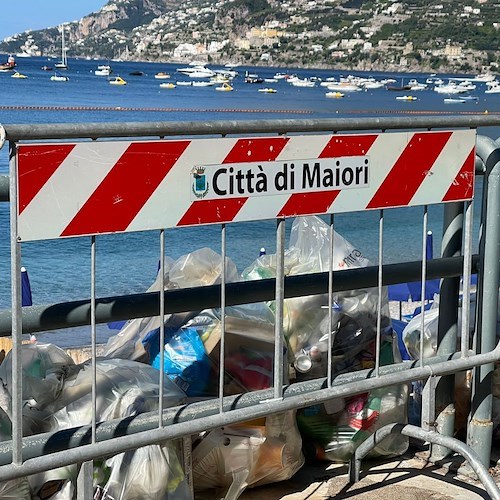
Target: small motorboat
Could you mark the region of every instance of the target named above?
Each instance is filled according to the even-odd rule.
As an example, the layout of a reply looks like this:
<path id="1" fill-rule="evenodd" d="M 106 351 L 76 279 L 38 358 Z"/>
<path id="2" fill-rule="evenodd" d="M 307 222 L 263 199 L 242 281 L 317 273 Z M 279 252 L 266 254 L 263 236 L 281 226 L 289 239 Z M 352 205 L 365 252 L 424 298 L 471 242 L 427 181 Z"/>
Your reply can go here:
<path id="1" fill-rule="evenodd" d="M 445 98 L 443 99 L 444 103 L 450 104 L 457 103 L 465 103 L 466 101 L 467 100 L 458 97 L 456 98 Z"/>
<path id="2" fill-rule="evenodd" d="M 45 65 L 41 67 L 41 70 L 46 71 L 52 71 L 53 69 L 52 67 Z"/>
<path id="3" fill-rule="evenodd" d="M 108 65 L 99 65 L 97 69 L 93 73 L 97 76 L 109 76 L 112 72 L 112 70 L 110 66 Z"/>
<path id="4" fill-rule="evenodd" d="M 224 83 L 220 86 L 215 88 L 215 90 L 220 91 L 233 91 L 233 87 L 227 83 Z"/>
<path id="5" fill-rule="evenodd" d="M 264 93 L 268 93 L 270 94 L 277 93 L 277 91 L 276 89 L 265 87 L 267 88 L 259 88 L 258 91 Z"/>
<path id="6" fill-rule="evenodd" d="M 142 71 L 136 70 L 129 72 L 129 75 L 134 76 L 143 76 L 144 74 L 144 72 Z"/>
<path id="7" fill-rule="evenodd" d="M 51 81 L 64 82 L 69 81 L 69 77 L 65 75 L 62 75 L 58 73 L 53 74 L 50 79 Z"/>
<path id="8" fill-rule="evenodd" d="M 176 88 L 176 85 L 174 83 L 170 82 L 166 83 L 162 83 L 158 86 L 160 86 L 160 88 L 168 89 L 172 89 Z"/>
<path id="9" fill-rule="evenodd" d="M 396 99 L 398 100 L 411 101 L 415 101 L 418 99 L 414 96 L 409 95 L 405 95 L 403 96 L 397 96 Z"/>
<path id="10" fill-rule="evenodd" d="M 109 80 L 109 84 L 114 85 L 126 85 L 127 83 L 124 79 L 119 76 L 116 77 Z"/>
<path id="11" fill-rule="evenodd" d="M 24 79 L 28 78 L 27 77 L 27 76 L 16 71 L 15 73 L 11 75 L 11 78 Z"/>
<path id="12" fill-rule="evenodd" d="M 154 75 L 155 80 L 156 79 L 166 79 L 170 78 L 170 75 L 167 73 L 163 72 L 159 72 Z"/>
<path id="13" fill-rule="evenodd" d="M 325 93 L 325 96 L 329 98 L 340 98 L 344 97 L 344 93 L 336 91 L 332 92 L 329 92 Z"/>

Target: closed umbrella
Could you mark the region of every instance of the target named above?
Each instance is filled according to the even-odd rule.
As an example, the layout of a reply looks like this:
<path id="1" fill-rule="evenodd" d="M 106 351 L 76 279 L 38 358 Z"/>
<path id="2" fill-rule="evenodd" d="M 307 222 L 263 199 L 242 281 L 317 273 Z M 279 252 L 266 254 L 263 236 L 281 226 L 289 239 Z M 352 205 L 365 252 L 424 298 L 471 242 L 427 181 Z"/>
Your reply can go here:
<path id="1" fill-rule="evenodd" d="M 29 277 L 27 271 L 25 267 L 21 267 L 21 286 L 22 306 L 32 306 L 33 302 L 32 301 L 32 295 Z"/>

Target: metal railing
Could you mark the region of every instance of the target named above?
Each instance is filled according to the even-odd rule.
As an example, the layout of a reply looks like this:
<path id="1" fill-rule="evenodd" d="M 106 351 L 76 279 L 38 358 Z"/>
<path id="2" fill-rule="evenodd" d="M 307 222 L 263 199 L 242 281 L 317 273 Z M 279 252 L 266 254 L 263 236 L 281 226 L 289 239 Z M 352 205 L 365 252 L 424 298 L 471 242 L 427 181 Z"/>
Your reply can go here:
<path id="1" fill-rule="evenodd" d="M 22 241 L 18 233 L 19 224 L 18 147 L 36 140 L 92 139 L 97 144 L 107 138 L 223 137 L 262 134 L 272 137 L 300 136 L 304 134 L 362 131 L 415 130 L 468 129 L 500 126 L 500 116 L 471 115 L 455 117 L 403 117 L 324 120 L 272 120 L 221 122 L 12 125 L 3 127 L 6 139 L 10 145 L 10 192 L 5 192 L 6 179 L 0 181 L 0 199 L 11 203 L 11 246 L 12 310 L 0 312 L 0 336 L 12 335 L 12 439 L 0 443 L 0 481 L 10 480 L 72 464 L 84 464 L 78 484 L 83 498 L 92 497 L 90 461 L 148 445 L 191 436 L 210 429 L 290 410 L 294 410 L 392 385 L 421 380 L 427 382 L 422 417 L 426 441 L 436 444 L 431 453 L 436 457 L 446 456 L 449 447 L 464 454 L 493 498 L 500 498 L 498 490 L 488 474 L 492 436 L 491 411 L 492 406 L 491 385 L 493 366 L 500 356 L 496 336 L 500 249 L 500 145 L 487 137 L 479 136 L 476 145 L 475 167 L 484 177 L 479 255 L 472 255 L 472 204 L 471 200 L 445 204 L 442 257 L 427 262 L 425 246 L 427 227 L 427 203 L 423 213 L 422 260 L 408 263 L 383 264 L 384 208 L 379 209 L 379 265 L 338 271 L 333 269 L 333 243 L 330 248 L 329 268 L 326 272 L 296 276 L 285 276 L 285 216 L 276 217 L 276 278 L 250 282 L 226 283 L 226 266 L 222 271 L 220 284 L 192 289 L 164 290 L 165 226 L 152 229 L 159 233 L 160 292 L 99 298 L 95 294 L 95 244 L 98 234 L 90 234 L 92 284 L 88 300 L 22 308 L 19 272 Z M 166 314 L 220 307 L 222 321 L 221 350 L 224 354 L 226 307 L 254 302 L 276 301 L 272 388 L 228 396 L 223 390 L 224 362 L 221 355 L 218 397 L 173 408 L 163 408 L 163 387 L 160 382 L 159 410 L 116 420 L 96 422 L 96 401 L 98 386 L 95 370 L 96 356 L 95 324 L 124 319 L 160 316 L 160 346 L 165 339 L 164 323 Z M 286 299 L 308 295 L 328 295 L 328 311 L 332 309 L 334 292 L 376 287 L 379 299 L 376 318 L 376 348 L 373 368 L 333 375 L 331 341 L 329 337 L 327 372 L 321 377 L 285 385 L 284 373 L 283 307 Z M 92 423 L 75 428 L 27 437 L 23 431 L 22 334 L 90 324 L 92 332 Z M 439 333 L 440 346 L 436 356 L 382 366 L 380 357 L 383 286 L 406 281 L 422 281 L 422 298 L 425 294 L 425 279 L 441 278 Z M 453 403 L 442 388 L 435 390 L 436 380 L 469 369 L 474 370 L 472 403 L 467 445 L 459 446 L 450 440 L 453 430 Z M 477 293 L 477 312 L 473 338 L 469 339 L 469 307 L 462 307 L 461 332 L 457 332 L 459 280 L 464 276 L 463 303 L 470 303 L 470 275 L 479 272 Z M 360 459 L 382 438 L 400 428 L 378 431 L 372 441 L 366 441 L 353 458 L 351 479 L 358 480 Z M 226 260 L 226 227 L 220 223 L 222 263 Z M 401 428 L 401 434 L 420 436 L 411 426 Z M 330 238 L 333 242 L 334 216 L 330 220 Z M 456 349 L 458 333 L 461 339 L 460 348 Z"/>

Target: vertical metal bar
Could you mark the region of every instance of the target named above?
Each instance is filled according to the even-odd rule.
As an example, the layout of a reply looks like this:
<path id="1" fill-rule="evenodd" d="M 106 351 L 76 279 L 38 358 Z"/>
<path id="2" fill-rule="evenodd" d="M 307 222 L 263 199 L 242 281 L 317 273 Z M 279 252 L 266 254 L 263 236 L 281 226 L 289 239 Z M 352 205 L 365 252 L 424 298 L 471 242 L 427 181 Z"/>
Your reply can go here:
<path id="1" fill-rule="evenodd" d="M 18 240 L 17 227 L 17 209 L 18 205 L 17 186 L 17 148 L 15 143 L 9 142 L 10 194 L 10 231 L 11 269 L 11 291 L 12 313 L 12 414 L 12 432 L 13 450 L 12 459 L 14 464 L 20 465 L 22 461 L 22 439 L 23 435 L 22 424 L 22 328 L 21 283 L 20 271 L 21 263 L 21 245 Z"/>
<path id="2" fill-rule="evenodd" d="M 221 317 L 220 324 L 221 329 L 219 373 L 219 409 L 222 414 L 223 412 L 224 384 L 225 366 L 225 337 L 226 321 L 225 317 L 226 299 L 226 228 L 225 224 L 222 224 L 221 229 L 221 254 L 222 258 L 221 269 L 221 306 L 220 313 Z"/>
<path id="3" fill-rule="evenodd" d="M 425 308 L 426 275 L 427 246 L 426 242 L 427 236 L 428 212 L 428 208 L 425 204 L 423 215 L 423 226 L 422 249 L 422 260 L 421 283 L 421 330 L 419 352 L 419 361 L 421 367 L 424 363 L 424 340 Z"/>
<path id="4" fill-rule="evenodd" d="M 377 322 L 376 345 L 375 372 L 376 376 L 379 377 L 381 344 L 381 337 L 382 297 L 383 275 L 383 239 L 384 217 L 384 211 L 380 209 L 379 218 L 379 233 L 378 256 L 378 288 L 377 311 Z"/>
<path id="5" fill-rule="evenodd" d="M 283 322 L 284 300 L 284 263 L 285 241 L 285 219 L 278 219 L 276 233 L 277 248 L 276 257 L 276 284 L 275 301 L 276 305 L 275 310 L 275 339 L 274 362 L 274 395 L 275 399 L 281 399 L 283 387 L 283 363 L 284 359 L 283 350 Z"/>
<path id="6" fill-rule="evenodd" d="M 88 461 L 81 464 L 80 469 L 78 473 L 77 480 L 77 500 L 89 500 L 93 498 L 93 461 Z"/>
<path id="7" fill-rule="evenodd" d="M 194 493 L 194 485 L 192 469 L 192 440 L 190 435 L 188 435 L 183 437 L 181 441 L 183 449 L 183 463 L 186 480 L 187 483 L 193 499 L 195 498 Z"/>
<path id="8" fill-rule="evenodd" d="M 164 302 L 165 294 L 165 243 L 165 231 L 162 229 L 159 236 L 160 245 L 159 254 L 160 252 L 159 269 L 159 316 L 160 320 L 159 333 L 160 364 L 159 385 L 159 405 L 158 409 L 159 415 L 159 428 L 163 427 L 163 412 L 164 408 L 163 404 L 164 396 L 164 384 L 165 362 L 165 306 Z"/>
<path id="9" fill-rule="evenodd" d="M 499 156 L 500 148 L 500 141 L 493 142 L 490 138 L 478 136 L 476 150 L 479 156 L 486 159 L 485 163 L 486 169 L 484 176 L 483 203 L 481 218 L 481 233 L 479 249 L 480 261 L 480 268 L 477 292 L 477 345 L 480 353 L 485 353 L 494 349 L 496 342 L 497 309 L 499 296 L 500 260 L 500 164 Z M 492 392 L 492 382 L 494 366 L 491 362 L 476 368 L 473 379 L 471 409 L 471 418 L 469 424 L 467 442 L 477 453 L 485 466 L 489 467 L 493 425 L 491 420 L 493 399 Z"/>
<path id="10" fill-rule="evenodd" d="M 91 236 L 91 294 L 90 300 L 91 324 L 91 346 L 92 380 L 92 443 L 96 443 L 96 419 L 97 383 L 96 354 L 96 288 L 95 281 L 96 259 L 96 240 L 95 236 Z"/>
<path id="11" fill-rule="evenodd" d="M 465 202 L 464 244 L 464 267 L 462 284 L 462 315 L 461 338 L 461 353 L 462 357 L 468 357 L 469 353 L 469 339 L 470 317 L 470 302 L 471 280 L 472 256 L 472 242 L 473 220 L 473 205 L 471 201 Z"/>
<path id="12" fill-rule="evenodd" d="M 457 348 L 458 314 L 460 283 L 460 277 L 442 279 L 440 290 L 440 295 L 437 340 L 437 351 L 439 355 L 446 355 L 456 352 Z M 435 393 L 435 410 L 434 415 L 436 431 L 445 436 L 453 436 L 455 423 L 454 387 L 456 378 L 452 375 L 440 377 Z M 464 206 L 463 202 L 445 204 L 444 208 L 443 231 L 441 254 L 443 258 L 462 255 L 463 215 Z M 441 445 L 432 444 L 431 448 L 430 461 L 440 461 L 451 454 L 451 450 Z"/>
<path id="13" fill-rule="evenodd" d="M 332 382 L 332 345 L 333 341 L 332 337 L 333 331 L 333 271 L 334 262 L 333 260 L 334 248 L 334 215 L 330 214 L 330 221 L 329 233 L 330 239 L 328 278 L 328 332 L 329 330 L 327 349 L 328 347 L 327 362 L 327 384 L 330 389 Z"/>

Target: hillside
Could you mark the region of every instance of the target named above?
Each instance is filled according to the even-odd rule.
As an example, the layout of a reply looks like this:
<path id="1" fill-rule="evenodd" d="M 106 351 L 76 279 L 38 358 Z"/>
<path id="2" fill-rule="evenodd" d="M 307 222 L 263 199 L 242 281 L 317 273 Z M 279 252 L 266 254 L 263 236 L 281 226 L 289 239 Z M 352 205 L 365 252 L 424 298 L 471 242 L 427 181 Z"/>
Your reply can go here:
<path id="1" fill-rule="evenodd" d="M 66 45 L 69 57 L 184 62 L 193 59 L 216 63 L 235 62 L 256 65 L 326 67 L 355 69 L 445 71 L 481 71 L 487 68 L 497 72 L 500 61 L 500 3 L 496 0 L 410 0 L 406 1 L 376 0 L 184 0 L 181 9 L 175 0 L 111 0 L 98 12 L 94 12 L 77 21 L 65 24 Z M 0 52 L 28 55 L 59 56 L 61 39 L 60 26 L 22 33 L 0 42 Z"/>

